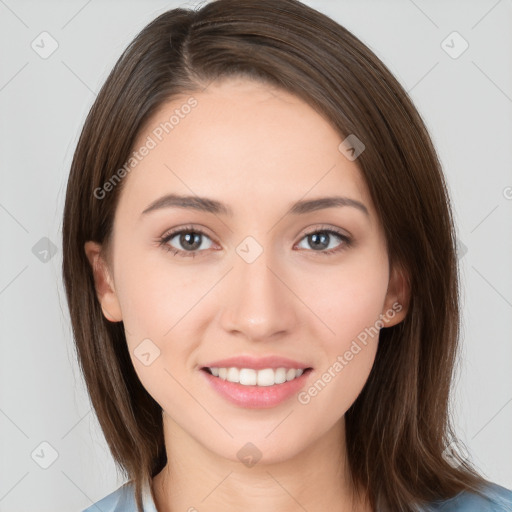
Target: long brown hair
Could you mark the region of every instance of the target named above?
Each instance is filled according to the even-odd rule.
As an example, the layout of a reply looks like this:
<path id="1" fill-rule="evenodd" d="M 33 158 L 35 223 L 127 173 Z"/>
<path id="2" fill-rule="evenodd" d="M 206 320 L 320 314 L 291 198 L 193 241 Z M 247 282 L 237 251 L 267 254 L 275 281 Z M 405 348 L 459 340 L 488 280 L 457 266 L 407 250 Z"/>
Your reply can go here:
<path id="1" fill-rule="evenodd" d="M 349 467 L 354 486 L 365 490 L 374 508 L 378 502 L 394 511 L 412 511 L 425 502 L 450 497 L 466 489 L 478 490 L 485 481 L 464 458 L 451 451 L 452 464 L 443 454 L 454 437 L 449 414 L 449 395 L 457 351 L 459 331 L 459 296 L 453 220 L 448 194 L 438 157 L 422 120 L 406 92 L 376 55 L 350 32 L 330 18 L 296 0 L 216 0 L 195 11 L 179 8 L 165 12 L 144 28 L 123 53 L 102 88 L 86 120 L 73 158 L 67 189 L 63 225 L 63 274 L 79 362 L 97 417 L 118 468 L 134 482 L 137 505 L 142 511 L 141 490 L 166 464 L 161 408 L 142 386 L 131 363 L 122 322 L 112 323 L 105 319 L 96 296 L 93 275 L 83 247 L 89 239 L 107 246 L 123 180 L 101 199 L 96 192 L 127 162 L 135 140 L 147 120 L 163 103 L 180 94 L 201 90 L 215 79 L 237 75 L 259 80 L 294 93 L 314 108 L 344 137 L 354 133 L 366 147 L 356 161 L 366 182 L 384 230 L 391 264 L 402 267 L 408 277 L 411 293 L 407 316 L 400 324 L 381 330 L 375 363 L 363 391 L 345 415 Z"/>

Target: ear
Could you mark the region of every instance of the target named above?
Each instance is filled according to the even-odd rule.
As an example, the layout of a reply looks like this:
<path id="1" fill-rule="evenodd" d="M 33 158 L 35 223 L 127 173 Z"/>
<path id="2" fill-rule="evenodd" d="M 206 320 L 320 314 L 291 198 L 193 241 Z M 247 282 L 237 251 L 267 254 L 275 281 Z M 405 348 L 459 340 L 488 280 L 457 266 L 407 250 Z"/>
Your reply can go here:
<path id="1" fill-rule="evenodd" d="M 101 249 L 101 245 L 92 241 L 87 241 L 84 246 L 85 252 L 91 266 L 94 278 L 96 293 L 104 315 L 106 319 L 112 322 L 118 322 L 122 320 L 122 315 L 120 305 L 115 290 L 112 278 L 108 269 L 108 265 L 104 260 L 100 253 Z"/>
<path id="2" fill-rule="evenodd" d="M 390 327 L 399 323 L 406 317 L 408 311 L 410 295 L 410 283 L 407 275 L 404 269 L 394 264 L 391 270 L 390 275 L 387 292 L 382 313 L 382 319 L 385 327 Z"/>

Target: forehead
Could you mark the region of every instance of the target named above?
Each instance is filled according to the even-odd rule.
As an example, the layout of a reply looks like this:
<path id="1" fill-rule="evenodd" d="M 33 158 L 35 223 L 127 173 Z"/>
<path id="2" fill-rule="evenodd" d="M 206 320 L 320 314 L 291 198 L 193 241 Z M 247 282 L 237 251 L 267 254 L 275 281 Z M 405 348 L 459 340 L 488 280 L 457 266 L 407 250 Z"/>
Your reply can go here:
<path id="1" fill-rule="evenodd" d="M 263 83 L 241 78 L 231 78 L 211 83 L 205 90 L 181 95 L 162 105 L 141 130 L 134 145 L 134 151 L 146 146 L 151 148 L 128 175 L 123 198 L 141 211 L 149 200 L 168 192 L 176 192 L 222 198 L 225 202 L 246 204 L 264 199 L 268 206 L 274 202 L 286 204 L 304 197 L 331 194 L 335 191 L 369 203 L 368 193 L 360 171 L 355 162 L 347 159 L 338 147 L 344 138 L 314 109 L 295 95 Z"/>

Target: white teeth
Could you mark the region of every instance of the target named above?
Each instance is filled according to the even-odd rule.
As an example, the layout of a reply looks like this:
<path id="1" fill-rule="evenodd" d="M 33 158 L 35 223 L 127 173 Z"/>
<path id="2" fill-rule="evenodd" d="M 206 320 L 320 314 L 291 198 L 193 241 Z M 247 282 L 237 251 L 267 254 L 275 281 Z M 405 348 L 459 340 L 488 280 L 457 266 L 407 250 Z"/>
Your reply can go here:
<path id="1" fill-rule="evenodd" d="M 270 386 L 275 384 L 275 371 L 272 369 L 263 369 L 258 371 L 257 376 L 257 385 L 260 386 Z"/>
<path id="2" fill-rule="evenodd" d="M 238 383 L 239 381 L 239 370 L 234 367 L 230 367 L 232 368 L 228 368 L 227 373 L 226 380 L 230 381 L 231 382 Z"/>
<path id="3" fill-rule="evenodd" d="M 235 367 L 223 368 L 211 367 L 210 370 L 213 375 L 227 381 L 244 385 L 271 386 L 275 384 L 280 384 L 295 379 L 303 374 L 304 369 L 292 369 L 278 368 L 275 370 L 270 368 L 259 370 L 245 368 L 239 369 Z"/>
<path id="4" fill-rule="evenodd" d="M 257 372 L 253 369 L 248 369 L 244 368 L 239 370 L 239 380 L 238 382 L 243 385 L 256 385 L 257 383 Z"/>
<path id="5" fill-rule="evenodd" d="M 280 384 L 286 382 L 286 376 L 287 372 L 285 368 L 279 368 L 275 371 L 274 380 L 276 384 Z"/>

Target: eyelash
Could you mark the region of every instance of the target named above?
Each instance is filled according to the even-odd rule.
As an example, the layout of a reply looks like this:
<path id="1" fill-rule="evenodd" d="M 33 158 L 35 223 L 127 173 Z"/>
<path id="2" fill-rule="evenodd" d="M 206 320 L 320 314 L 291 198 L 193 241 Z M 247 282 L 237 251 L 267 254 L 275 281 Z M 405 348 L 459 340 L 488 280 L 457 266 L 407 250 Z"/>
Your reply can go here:
<path id="1" fill-rule="evenodd" d="M 174 256 L 178 255 L 181 257 L 195 257 L 198 251 L 183 251 L 170 246 L 168 242 L 176 236 L 185 233 L 191 233 L 203 235 L 210 238 L 206 232 L 199 228 L 191 226 L 187 226 L 165 234 L 157 239 L 158 245 L 168 252 L 173 252 Z M 331 228 L 317 228 L 316 230 L 305 233 L 301 240 L 311 235 L 322 233 L 336 236 L 342 240 L 343 244 L 334 249 L 318 251 L 312 251 L 320 254 L 327 255 L 335 254 L 344 250 L 352 245 L 352 239 L 339 231 Z"/>

